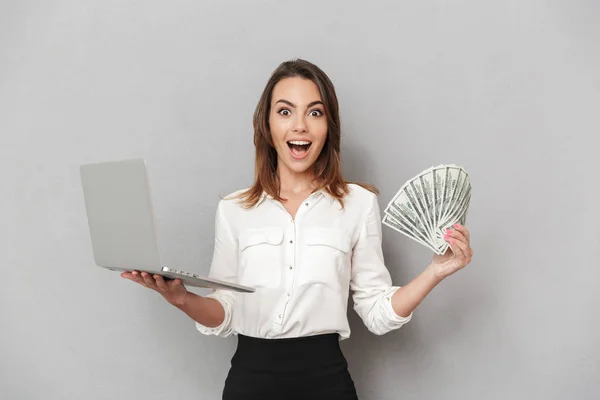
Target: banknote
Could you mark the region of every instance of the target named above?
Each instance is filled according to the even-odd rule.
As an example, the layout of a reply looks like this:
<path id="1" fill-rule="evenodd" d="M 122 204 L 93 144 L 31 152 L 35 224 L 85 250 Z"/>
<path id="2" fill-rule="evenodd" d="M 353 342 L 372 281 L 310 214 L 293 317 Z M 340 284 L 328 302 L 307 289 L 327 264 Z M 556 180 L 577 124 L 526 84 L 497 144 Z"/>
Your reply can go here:
<path id="1" fill-rule="evenodd" d="M 406 221 L 424 237 L 431 241 L 430 231 L 424 221 L 424 219 L 417 209 L 415 197 L 411 189 L 409 189 L 405 184 L 384 210 L 384 213 L 391 214 L 397 219 Z"/>
<path id="2" fill-rule="evenodd" d="M 455 187 L 453 192 L 452 197 L 448 202 L 449 206 L 446 210 L 444 215 L 442 218 L 442 222 L 453 216 L 455 212 L 462 205 L 462 201 L 469 186 L 469 179 L 467 173 L 463 170 L 459 170 L 457 178 Z"/>
<path id="3" fill-rule="evenodd" d="M 467 188 L 465 197 L 461 201 L 460 207 L 455 208 L 457 209 L 443 221 L 441 223 L 437 233 L 436 232 L 437 240 L 437 244 L 444 242 L 443 238 L 445 233 L 447 229 L 451 228 L 454 224 L 459 223 L 464 226 L 464 220 L 470 201 L 471 191 L 471 187 Z"/>
<path id="4" fill-rule="evenodd" d="M 419 232 L 413 228 L 410 227 L 388 214 L 384 214 L 383 218 L 382 223 L 391 228 L 401 233 L 423 245 L 431 249 L 432 251 L 437 252 L 438 250 L 434 248 L 428 243 L 426 238 L 423 238 Z"/>
<path id="5" fill-rule="evenodd" d="M 450 208 L 454 205 L 453 201 L 456 201 L 457 194 L 458 190 L 460 190 L 459 186 L 462 181 L 462 168 L 456 166 L 451 165 L 446 167 L 447 169 L 447 173 L 445 183 L 444 196 L 442 200 L 442 209 L 438 220 L 444 220 L 448 213 Z"/>
<path id="6" fill-rule="evenodd" d="M 464 226 L 471 198 L 471 183 L 469 175 L 464 167 L 456 164 L 442 164 L 428 168 L 404 183 L 385 208 L 382 223 L 394 230 L 418 242 L 438 254 L 444 254 L 449 246 L 444 237 L 446 230 L 458 222 Z"/>
<path id="7" fill-rule="evenodd" d="M 414 184 L 415 190 L 419 192 L 420 197 L 423 199 L 423 203 L 425 214 L 426 221 L 430 229 L 434 229 L 435 225 L 435 208 L 434 206 L 435 202 L 433 190 L 433 185 L 432 170 L 430 169 L 419 175 Z"/>
<path id="8" fill-rule="evenodd" d="M 443 192 L 445 187 L 446 171 L 447 171 L 446 167 L 442 167 L 438 168 L 432 168 L 431 171 L 433 187 L 434 209 L 434 226 L 437 226 L 437 223 L 440 219 L 439 211 L 441 210 Z"/>

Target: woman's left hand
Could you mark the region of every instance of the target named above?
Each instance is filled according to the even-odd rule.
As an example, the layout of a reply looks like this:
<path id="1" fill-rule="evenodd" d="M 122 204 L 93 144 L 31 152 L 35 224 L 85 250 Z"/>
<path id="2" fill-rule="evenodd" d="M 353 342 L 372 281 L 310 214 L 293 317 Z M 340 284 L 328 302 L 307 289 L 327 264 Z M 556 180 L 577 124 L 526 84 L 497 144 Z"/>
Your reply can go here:
<path id="1" fill-rule="evenodd" d="M 453 229 L 448 229 L 444 238 L 449 243 L 449 247 L 444 255 L 434 255 L 432 262 L 428 267 L 431 271 L 434 277 L 438 279 L 443 279 L 463 268 L 470 263 L 474 252 L 470 246 L 470 234 L 466 227 L 459 224 L 455 224 Z"/>

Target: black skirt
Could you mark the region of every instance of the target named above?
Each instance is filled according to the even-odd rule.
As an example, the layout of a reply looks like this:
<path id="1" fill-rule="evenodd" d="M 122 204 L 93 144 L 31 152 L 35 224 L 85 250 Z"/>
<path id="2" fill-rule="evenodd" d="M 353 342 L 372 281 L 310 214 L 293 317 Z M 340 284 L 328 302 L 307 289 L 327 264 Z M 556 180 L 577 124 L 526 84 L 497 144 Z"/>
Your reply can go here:
<path id="1" fill-rule="evenodd" d="M 283 400 L 307 399 L 316 400 L 324 399 L 331 400 L 357 400 L 355 386 L 347 368 L 347 362 L 341 351 L 338 334 L 326 334 L 306 337 L 286 339 L 262 339 L 239 335 L 237 349 L 231 361 L 231 368 L 225 382 L 222 400 L 267 400 L 272 399 Z"/>

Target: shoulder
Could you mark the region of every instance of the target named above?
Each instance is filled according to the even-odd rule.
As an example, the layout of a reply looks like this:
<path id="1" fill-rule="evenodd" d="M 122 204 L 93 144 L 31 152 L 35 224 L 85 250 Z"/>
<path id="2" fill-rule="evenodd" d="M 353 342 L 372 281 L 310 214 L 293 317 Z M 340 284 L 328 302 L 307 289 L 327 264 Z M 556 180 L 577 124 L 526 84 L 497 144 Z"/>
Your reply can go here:
<path id="1" fill-rule="evenodd" d="M 239 189 L 220 197 L 219 204 L 218 204 L 220 208 L 230 208 L 241 207 L 240 196 L 249 190 L 249 188 L 245 188 L 243 189 Z"/>
<path id="2" fill-rule="evenodd" d="M 224 216 L 229 216 L 236 217 L 240 215 L 240 213 L 246 213 L 252 209 L 244 206 L 243 198 L 241 197 L 251 188 L 245 188 L 243 189 L 239 189 L 225 195 L 221 195 L 217 207 L 217 213 L 218 213 Z"/>
<path id="3" fill-rule="evenodd" d="M 362 220 L 368 218 L 372 215 L 377 215 L 379 211 L 378 194 L 356 183 L 349 183 L 348 185 L 349 193 L 343 198 L 344 208 L 349 215 L 353 215 Z"/>
<path id="4" fill-rule="evenodd" d="M 249 190 L 250 189 L 248 186 L 247 188 L 239 189 L 232 192 L 223 196 L 221 201 L 233 201 L 237 200 L 238 197 Z"/>
<path id="5" fill-rule="evenodd" d="M 364 207 L 372 205 L 373 203 L 377 203 L 378 195 L 375 193 L 358 184 L 354 183 L 348 183 L 349 192 L 344 199 L 348 204 L 357 205 L 360 207 Z"/>
<path id="6" fill-rule="evenodd" d="M 229 230 L 233 230 L 236 225 L 236 221 L 239 221 L 242 216 L 244 211 L 239 196 L 244 193 L 247 189 L 241 189 L 230 193 L 225 196 L 221 195 L 216 207 L 215 218 L 217 226 L 227 226 Z"/>
<path id="7" fill-rule="evenodd" d="M 362 232 L 363 229 L 367 229 L 368 231 L 377 233 L 380 220 L 380 212 L 378 200 L 378 194 L 356 183 L 348 183 L 349 192 L 344 198 L 344 213 L 347 218 L 353 221 L 354 232 Z"/>

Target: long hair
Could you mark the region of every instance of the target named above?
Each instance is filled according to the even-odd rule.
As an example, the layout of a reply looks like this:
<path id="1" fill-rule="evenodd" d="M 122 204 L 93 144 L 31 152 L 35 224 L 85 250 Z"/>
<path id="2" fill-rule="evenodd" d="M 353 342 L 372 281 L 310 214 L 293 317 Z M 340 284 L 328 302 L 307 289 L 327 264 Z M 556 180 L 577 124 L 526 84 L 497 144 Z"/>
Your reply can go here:
<path id="1" fill-rule="evenodd" d="M 280 185 L 277 169 L 278 158 L 271 135 L 269 123 L 269 115 L 271 110 L 272 92 L 277 83 L 284 78 L 299 77 L 310 80 L 318 87 L 325 111 L 327 122 L 327 137 L 321 152 L 312 167 L 316 181 L 316 191 L 323 189 L 340 202 L 343 208 L 343 197 L 349 193 L 348 184 L 354 182 L 344 181 L 341 172 L 340 147 L 341 131 L 338 102 L 334 86 L 328 76 L 317 66 L 305 60 L 299 59 L 282 62 L 272 74 L 263 91 L 255 110 L 253 118 L 255 154 L 255 178 L 253 186 L 237 195 L 244 207 L 250 208 L 256 205 L 265 193 L 280 201 L 285 201 L 280 195 Z M 374 186 L 357 183 L 368 190 L 378 193 Z"/>

